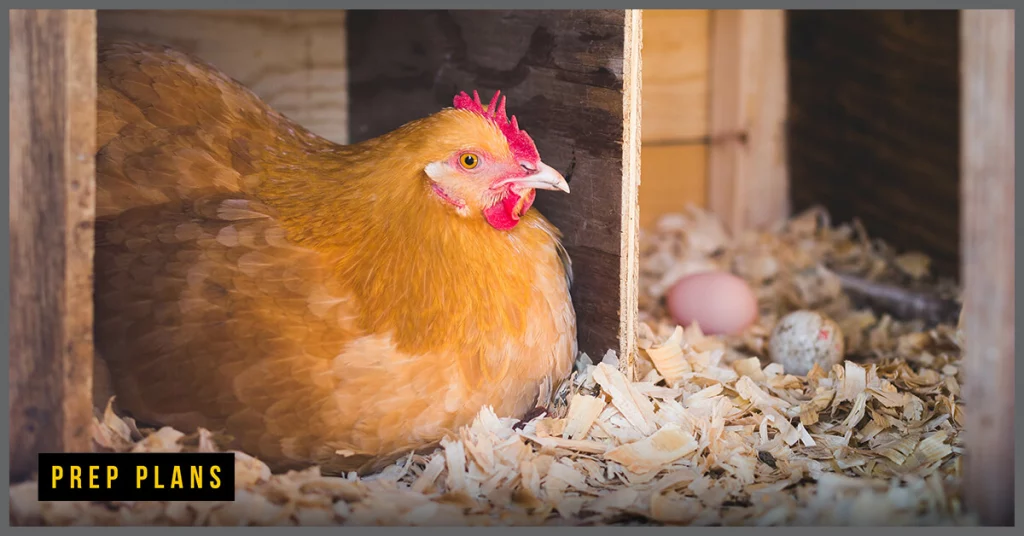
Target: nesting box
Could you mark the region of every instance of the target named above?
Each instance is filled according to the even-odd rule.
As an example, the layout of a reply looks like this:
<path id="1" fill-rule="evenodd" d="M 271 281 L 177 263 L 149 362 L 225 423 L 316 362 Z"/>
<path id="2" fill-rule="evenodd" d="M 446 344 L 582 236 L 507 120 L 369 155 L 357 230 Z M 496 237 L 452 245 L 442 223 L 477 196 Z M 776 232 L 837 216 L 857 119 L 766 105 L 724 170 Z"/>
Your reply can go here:
<path id="1" fill-rule="evenodd" d="M 246 85 L 269 104 L 324 137 L 339 143 L 363 141 L 449 106 L 457 92 L 478 90 L 486 97 L 500 89 L 522 125 L 528 129 L 545 161 L 570 180 L 572 196 L 539 194 L 535 206 L 561 229 L 574 269 L 573 302 L 577 313 L 579 349 L 599 358 L 610 349 L 620 354 L 626 371 L 635 346 L 637 255 L 637 186 L 639 179 L 639 96 L 640 12 L 632 10 L 556 11 L 272 11 L 20 11 L 11 13 L 12 105 L 12 287 L 16 289 L 12 301 L 12 476 L 29 476 L 39 451 L 86 450 L 90 447 L 92 332 L 91 282 L 93 239 L 96 65 L 96 39 L 125 39 L 170 45 L 200 57 Z"/>
<path id="2" fill-rule="evenodd" d="M 644 124 L 645 183 L 641 187 L 641 12 L 637 10 L 547 11 L 173 12 L 11 11 L 11 476 L 17 480 L 31 475 L 39 451 L 86 451 L 91 446 L 92 274 L 97 36 L 166 43 L 202 57 L 251 88 L 268 103 L 324 137 L 343 144 L 368 139 L 448 105 L 457 90 L 503 91 L 547 162 L 571 179 L 571 196 L 538 195 L 537 207 L 563 231 L 576 276 L 573 298 L 578 317 L 580 348 L 594 357 L 615 349 L 628 373 L 634 349 L 637 306 L 637 238 L 641 204 L 651 207 L 650 220 L 667 205 L 638 202 L 638 191 L 656 200 L 679 190 L 668 173 L 682 153 L 690 154 L 692 198 L 716 211 L 734 231 L 775 222 L 809 200 L 873 202 L 864 192 L 885 187 L 885 200 L 907 194 L 907 187 L 857 177 L 856 189 L 837 179 L 807 180 L 829 166 L 793 167 L 791 147 L 834 147 L 846 140 L 816 140 L 814 100 L 787 88 L 799 63 L 787 51 L 787 20 L 781 11 L 698 11 L 675 14 L 651 27 L 677 44 L 666 48 L 669 53 L 700 47 L 698 53 L 660 63 L 653 58 L 643 84 L 652 88 L 644 103 L 651 116 Z M 964 11 L 956 23 L 960 83 L 956 215 L 935 216 L 916 236 L 956 219 L 961 241 L 953 256 L 966 287 L 966 358 L 970 406 L 966 480 L 969 499 L 985 521 L 1000 523 L 1012 517 L 1012 474 L 990 460 L 1012 459 L 1013 401 L 1013 12 Z M 873 149 L 892 162 L 899 139 Z M 674 98 L 681 86 L 691 93 L 683 101 Z M 851 96 L 840 93 L 833 98 L 849 105 Z"/>

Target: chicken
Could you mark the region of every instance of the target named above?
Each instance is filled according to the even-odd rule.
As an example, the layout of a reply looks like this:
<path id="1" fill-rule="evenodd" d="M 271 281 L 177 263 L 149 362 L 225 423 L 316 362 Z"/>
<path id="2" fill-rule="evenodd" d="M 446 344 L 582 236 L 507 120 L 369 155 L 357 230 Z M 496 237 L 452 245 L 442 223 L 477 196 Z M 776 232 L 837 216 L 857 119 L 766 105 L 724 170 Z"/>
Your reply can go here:
<path id="1" fill-rule="evenodd" d="M 477 95 L 458 94 L 450 107 L 366 142 L 344 146 L 320 138 L 274 111 L 244 87 L 198 59 L 166 47 L 119 42 L 99 46 L 95 316 L 98 385 L 109 385 L 118 407 L 141 422 L 193 431 L 199 426 L 233 437 L 232 445 L 264 460 L 276 471 L 319 465 L 324 472 L 373 471 L 412 451 L 429 448 L 471 421 L 484 405 L 501 416 L 518 417 L 549 401 L 553 390 L 570 372 L 577 349 L 575 315 L 570 298 L 571 266 L 557 229 L 531 206 L 537 189 L 570 191 L 564 177 L 541 161 L 533 140 L 506 113 L 498 92 L 486 107 Z"/>

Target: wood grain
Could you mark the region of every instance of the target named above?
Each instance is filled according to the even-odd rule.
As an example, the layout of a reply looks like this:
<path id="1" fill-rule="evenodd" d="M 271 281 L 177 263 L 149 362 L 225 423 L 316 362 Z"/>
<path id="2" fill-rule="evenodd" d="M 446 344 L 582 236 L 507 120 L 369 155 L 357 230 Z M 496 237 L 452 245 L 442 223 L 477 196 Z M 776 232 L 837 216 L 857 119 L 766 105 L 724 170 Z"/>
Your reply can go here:
<path id="1" fill-rule="evenodd" d="M 959 260 L 959 110 L 958 15 L 956 11 L 856 11 L 787 11 L 790 109 L 789 120 L 789 164 L 793 209 L 797 212 L 817 203 L 827 207 L 836 223 L 860 218 L 869 232 L 901 249 L 916 249 L 933 256 L 935 271 L 956 276 Z"/>
<path id="2" fill-rule="evenodd" d="M 30 478 L 37 467 L 38 452 L 89 451 L 91 447 L 92 400 L 92 272 L 93 242 L 96 64 L 95 13 L 91 10 L 11 10 L 10 15 L 10 180 L 11 286 L 10 353 L 10 477 L 12 482 Z"/>
<path id="3" fill-rule="evenodd" d="M 965 398 L 968 430 L 964 471 L 964 491 L 967 505 L 985 525 L 1014 526 L 1014 384 L 1015 378 L 1014 231 L 1015 147 L 1014 42 L 1015 16 L 1012 10 L 964 10 L 961 19 L 962 73 L 962 193 L 963 273 L 966 301 L 963 316 L 965 339 Z"/>
<path id="4" fill-rule="evenodd" d="M 653 226 L 661 215 L 682 211 L 689 204 L 702 207 L 706 205 L 706 176 L 708 147 L 704 144 L 675 144 L 677 145 L 653 146 L 645 145 L 642 150 L 642 180 L 639 191 L 641 222 L 641 227 L 647 228 Z"/>
<path id="5" fill-rule="evenodd" d="M 677 10 L 643 10 L 644 26 L 643 51 L 643 104 L 644 110 L 643 141 L 675 144 L 702 141 L 708 135 L 709 34 L 710 10 Z"/>
<path id="6" fill-rule="evenodd" d="M 535 140 L 543 160 L 565 174 L 571 185 L 572 194 L 538 192 L 536 207 L 562 230 L 568 251 L 573 258 L 576 278 L 573 295 L 578 318 L 580 349 L 598 357 L 608 349 L 627 350 L 634 342 L 627 320 L 636 306 L 622 291 L 623 266 L 636 261 L 629 257 L 635 232 L 626 212 L 635 201 L 635 186 L 623 180 L 635 165 L 628 155 L 640 145 L 624 141 L 624 128 L 633 128 L 640 115 L 623 115 L 631 94 L 639 91 L 639 68 L 625 58 L 634 54 L 624 44 L 641 38 L 625 28 L 633 16 L 619 10 L 545 11 L 354 11 L 348 13 L 348 33 L 351 140 L 358 141 L 380 135 L 411 120 L 450 106 L 455 93 L 478 89 L 486 99 L 498 88 L 508 97 L 508 109 Z"/>
<path id="7" fill-rule="evenodd" d="M 713 10 L 711 24 L 710 110 L 709 124 L 710 142 L 708 161 L 708 205 L 733 232 L 770 225 L 785 218 L 789 215 L 788 182 L 784 131 L 787 106 L 785 40 L 785 12 L 781 10 Z"/>
<path id="8" fill-rule="evenodd" d="M 221 11 L 203 10 L 100 10 L 98 17 L 98 28 L 102 39 L 124 39 L 170 45 L 203 58 L 246 86 L 277 110 L 318 134 L 338 143 L 348 143 L 348 104 L 345 27 L 345 12 L 340 10 Z"/>

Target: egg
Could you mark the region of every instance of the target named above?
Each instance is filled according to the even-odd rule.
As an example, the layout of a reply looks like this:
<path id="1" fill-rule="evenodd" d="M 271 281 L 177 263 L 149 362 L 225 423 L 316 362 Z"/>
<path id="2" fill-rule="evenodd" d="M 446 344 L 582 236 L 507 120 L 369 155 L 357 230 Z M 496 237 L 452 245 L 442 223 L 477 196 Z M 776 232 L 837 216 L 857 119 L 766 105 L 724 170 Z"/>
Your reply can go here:
<path id="1" fill-rule="evenodd" d="M 781 318 L 772 331 L 769 341 L 768 350 L 771 360 L 782 365 L 786 373 L 803 376 L 809 373 L 815 363 L 826 371 L 843 360 L 844 352 L 844 339 L 842 331 L 836 322 L 822 313 L 805 310 L 793 311 Z"/>
<path id="2" fill-rule="evenodd" d="M 742 279 L 730 273 L 718 271 L 709 271 L 692 274 L 682 278 L 667 292 L 667 308 L 674 319 L 679 325 L 688 326 L 696 322 L 705 334 L 736 334 L 741 332 L 756 320 L 758 312 L 757 300 L 750 286 Z"/>

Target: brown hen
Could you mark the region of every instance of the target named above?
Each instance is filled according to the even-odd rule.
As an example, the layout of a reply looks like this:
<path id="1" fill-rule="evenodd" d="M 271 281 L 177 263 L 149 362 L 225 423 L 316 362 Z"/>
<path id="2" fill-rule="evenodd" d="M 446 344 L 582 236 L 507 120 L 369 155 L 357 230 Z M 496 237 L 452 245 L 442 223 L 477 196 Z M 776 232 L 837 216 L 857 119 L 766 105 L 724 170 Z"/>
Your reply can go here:
<path id="1" fill-rule="evenodd" d="M 462 93 L 451 107 L 372 140 L 345 147 L 329 142 L 276 113 L 252 93 L 212 67 L 174 49 L 130 43 L 101 44 L 98 71 L 98 120 L 96 263 L 96 345 L 99 356 L 98 385 L 107 377 L 119 407 L 143 422 L 190 430 L 200 427 L 227 433 L 239 447 L 281 470 L 319 464 L 325 472 L 373 470 L 410 451 L 429 447 L 471 420 L 485 404 L 504 416 L 519 416 L 549 400 L 553 387 L 569 373 L 576 350 L 575 316 L 569 296 L 570 268 L 556 228 L 531 207 L 536 188 L 569 190 L 563 177 L 541 161 L 532 140 L 504 112 L 504 99 L 486 105 Z"/>

